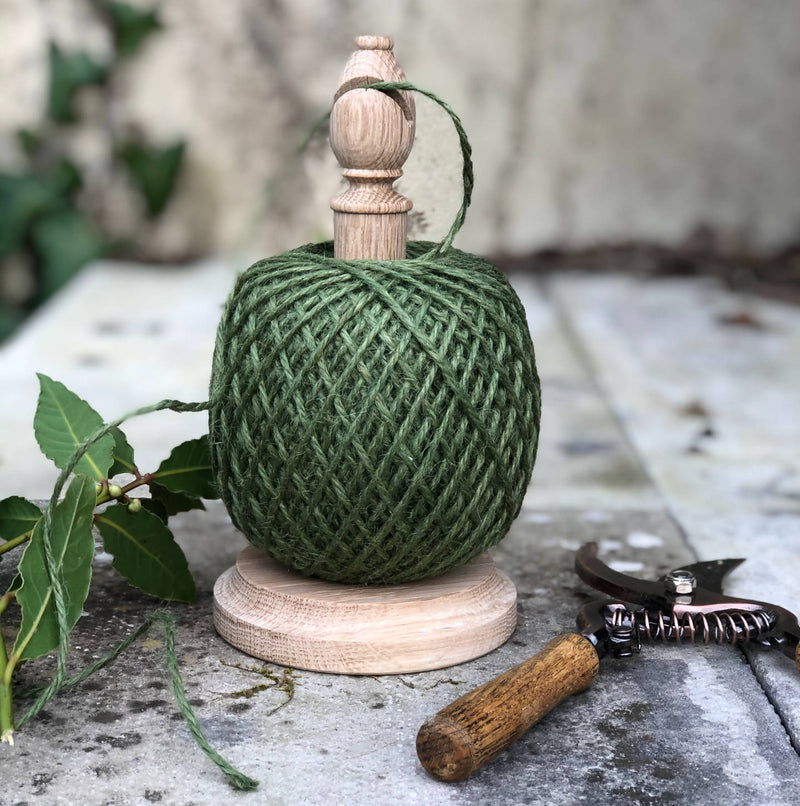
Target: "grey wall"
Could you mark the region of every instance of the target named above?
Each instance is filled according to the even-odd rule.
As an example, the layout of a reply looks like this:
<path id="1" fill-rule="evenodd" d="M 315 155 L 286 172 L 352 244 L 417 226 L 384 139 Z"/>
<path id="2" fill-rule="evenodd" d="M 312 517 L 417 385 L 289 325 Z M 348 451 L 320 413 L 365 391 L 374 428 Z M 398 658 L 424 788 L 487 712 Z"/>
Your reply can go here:
<path id="1" fill-rule="evenodd" d="M 286 157 L 317 115 L 326 108 L 357 33 L 387 33 L 394 37 L 397 57 L 410 79 L 447 99 L 462 117 L 474 147 L 477 179 L 474 204 L 458 244 L 470 250 L 520 252 L 546 245 L 581 245 L 628 238 L 678 242 L 703 223 L 713 226 L 730 245 L 770 250 L 800 239 L 800 3 L 795 0 L 440 0 L 224 0 L 161 0 L 166 31 L 153 37 L 113 86 L 110 106 L 88 94 L 82 101 L 91 125 L 72 144 L 100 182 L 93 203 L 120 232 L 134 229 L 153 257 L 163 259 L 237 248 L 241 253 L 272 252 L 331 232 L 327 200 L 336 193 L 338 181 L 332 158 L 318 148 L 288 171 Z M 46 40 L 50 35 L 67 47 L 85 47 L 102 57 L 110 46 L 82 0 L 4 0 L 0 5 L 0 161 L 14 162 L 11 129 L 38 119 L 43 102 Z M 118 177 L 107 176 L 110 134 L 136 122 L 155 140 L 187 136 L 191 145 L 189 171 L 166 219 L 155 225 L 141 222 Z M 416 235 L 432 238 L 442 235 L 458 203 L 459 154 L 448 122 L 436 108 L 420 100 L 417 145 L 400 188 L 416 202 Z"/>

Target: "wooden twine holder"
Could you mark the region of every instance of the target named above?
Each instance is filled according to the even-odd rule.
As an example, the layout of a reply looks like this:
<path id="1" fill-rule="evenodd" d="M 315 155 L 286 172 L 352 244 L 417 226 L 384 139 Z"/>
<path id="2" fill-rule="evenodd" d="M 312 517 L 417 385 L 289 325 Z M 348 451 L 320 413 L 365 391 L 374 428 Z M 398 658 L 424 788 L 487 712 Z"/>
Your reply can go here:
<path id="1" fill-rule="evenodd" d="M 214 586 L 214 626 L 226 641 L 249 655 L 286 666 L 316 671 L 352 674 L 391 674 L 416 672 L 446 667 L 479 657 L 504 643 L 516 627 L 516 589 L 508 576 L 498 570 L 488 554 L 436 578 L 414 583 L 369 586 L 336 583 L 308 577 L 287 569 L 251 545 L 239 554 L 236 564 L 221 575 Z M 382 36 L 361 36 L 342 73 L 331 116 L 331 144 L 350 186 L 333 200 L 335 256 L 342 259 L 404 259 L 409 201 L 392 188 L 413 145 L 416 111 L 411 93 L 400 91 L 389 93 L 362 88 L 377 81 L 406 81 L 392 53 L 392 39 Z"/>

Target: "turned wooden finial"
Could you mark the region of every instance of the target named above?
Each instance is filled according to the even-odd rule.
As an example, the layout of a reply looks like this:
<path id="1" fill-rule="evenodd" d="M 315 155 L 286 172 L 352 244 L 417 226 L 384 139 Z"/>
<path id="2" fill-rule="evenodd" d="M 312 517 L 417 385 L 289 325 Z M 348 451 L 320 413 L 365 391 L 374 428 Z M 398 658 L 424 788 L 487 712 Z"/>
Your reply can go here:
<path id="1" fill-rule="evenodd" d="M 402 167 L 410 153 L 415 132 L 415 109 L 412 94 L 405 91 L 385 92 L 362 88 L 377 81 L 406 81 L 405 76 L 394 58 L 391 38 L 383 36 L 360 36 L 355 39 L 359 49 L 351 55 L 341 76 L 331 115 L 330 130 L 331 147 L 343 169 L 342 173 L 350 186 L 333 200 L 335 257 L 342 259 L 404 259 L 408 212 L 412 207 L 411 201 L 395 191 L 392 184 L 402 175 Z"/>

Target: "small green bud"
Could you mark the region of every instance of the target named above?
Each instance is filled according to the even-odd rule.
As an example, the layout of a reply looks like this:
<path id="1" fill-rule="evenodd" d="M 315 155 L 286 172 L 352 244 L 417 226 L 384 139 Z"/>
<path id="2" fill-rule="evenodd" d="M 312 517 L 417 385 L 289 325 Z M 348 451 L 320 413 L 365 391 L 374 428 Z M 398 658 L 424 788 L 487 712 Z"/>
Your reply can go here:
<path id="1" fill-rule="evenodd" d="M 128 511 L 134 514 L 138 512 L 142 509 L 142 504 L 141 499 L 137 498 L 132 498 L 128 505 Z"/>
<path id="2" fill-rule="evenodd" d="M 109 483 L 108 488 L 108 493 L 110 497 L 115 498 L 119 497 L 122 493 L 122 488 L 118 485 L 113 483 Z"/>

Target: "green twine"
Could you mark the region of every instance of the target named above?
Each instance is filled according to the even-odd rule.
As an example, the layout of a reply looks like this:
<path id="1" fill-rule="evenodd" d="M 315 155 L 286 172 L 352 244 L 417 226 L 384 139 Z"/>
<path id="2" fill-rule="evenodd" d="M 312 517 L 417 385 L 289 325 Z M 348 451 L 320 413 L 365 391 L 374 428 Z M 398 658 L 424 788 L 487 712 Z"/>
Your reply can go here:
<path id="1" fill-rule="evenodd" d="M 82 457 L 94 443 L 131 417 L 163 410 L 182 412 L 194 412 L 207 410 L 208 402 L 186 403 L 174 400 L 163 400 L 158 403 L 138 409 L 102 427 L 78 447 L 60 473 L 43 516 L 42 542 L 46 568 L 52 592 L 58 627 L 58 644 L 56 673 L 51 683 L 40 692 L 35 701 L 16 722 L 18 728 L 36 716 L 50 699 L 61 690 L 78 684 L 94 673 L 112 662 L 139 637 L 144 634 L 156 623 L 161 624 L 165 632 L 166 642 L 166 659 L 179 709 L 193 737 L 202 750 L 220 769 L 231 784 L 239 790 L 252 790 L 258 786 L 258 782 L 241 773 L 210 746 L 187 699 L 177 661 L 174 643 L 175 625 L 174 618 L 166 612 L 157 611 L 150 615 L 141 626 L 103 657 L 74 677 L 66 679 L 66 662 L 69 646 L 69 628 L 62 570 L 53 556 L 51 537 L 53 512 L 65 484 Z"/>
<path id="2" fill-rule="evenodd" d="M 447 111 L 459 135 L 463 158 L 463 200 L 456 218 L 442 243 L 410 242 L 405 261 L 336 260 L 331 244 L 308 245 L 256 263 L 239 278 L 220 321 L 212 369 L 209 416 L 211 451 L 217 485 L 234 523 L 253 544 L 302 574 L 351 583 L 399 583 L 435 576 L 470 560 L 503 538 L 519 511 L 534 464 L 540 417 L 539 383 L 523 306 L 500 271 L 483 259 L 454 249 L 451 244 L 466 215 L 473 184 L 471 149 L 459 119 L 444 101 L 405 82 L 380 82 L 364 88 L 419 91 Z"/>

